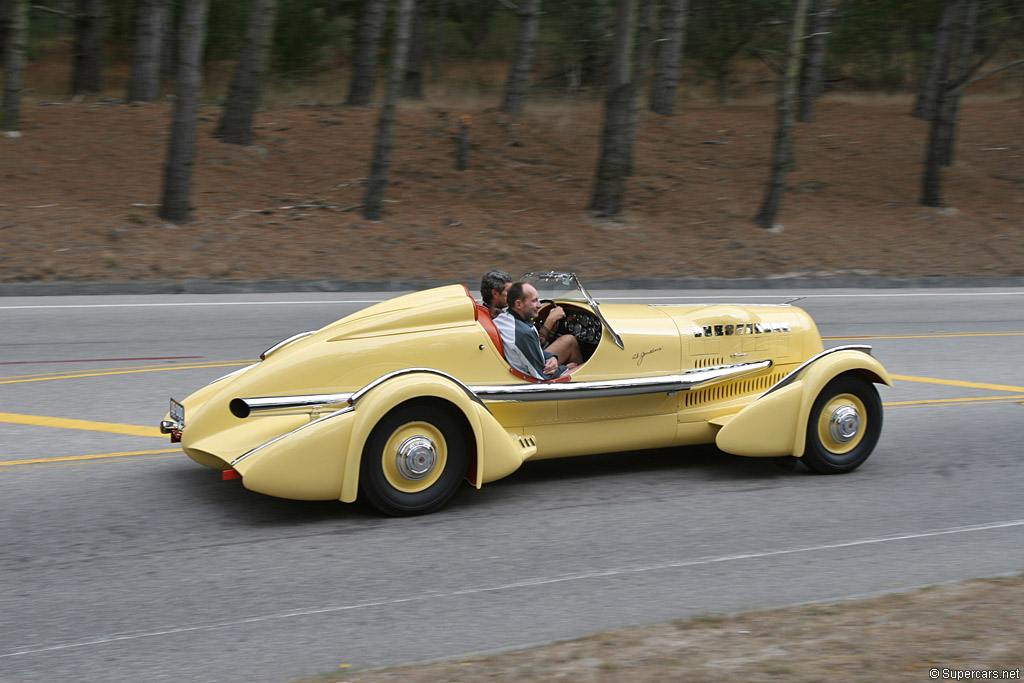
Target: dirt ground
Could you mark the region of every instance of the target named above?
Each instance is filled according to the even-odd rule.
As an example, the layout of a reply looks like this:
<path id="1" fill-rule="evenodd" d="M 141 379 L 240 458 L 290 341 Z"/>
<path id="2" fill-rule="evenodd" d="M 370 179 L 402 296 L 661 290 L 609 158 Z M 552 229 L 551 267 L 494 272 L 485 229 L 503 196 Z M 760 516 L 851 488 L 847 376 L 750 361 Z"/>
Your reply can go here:
<path id="1" fill-rule="evenodd" d="M 408 104 L 401 107 L 385 219 L 369 222 L 360 215 L 378 111 L 311 105 L 260 112 L 256 145 L 246 148 L 220 143 L 210 136 L 220 109 L 202 108 L 193 193 L 194 222 L 178 228 L 156 217 L 171 108 L 167 103 L 134 106 L 118 102 L 50 103 L 26 100 L 22 138 L 0 138 L 0 282 L 224 280 L 471 281 L 493 266 L 517 273 L 539 269 L 573 269 L 586 281 L 618 278 L 1024 276 L 1024 97 L 981 95 L 965 104 L 956 164 L 945 172 L 947 208 L 928 208 L 917 205 L 927 124 L 908 116 L 910 97 L 835 94 L 819 104 L 817 121 L 798 126 L 797 169 L 789 175 L 779 234 L 752 225 L 767 179 L 775 116 L 770 96 L 725 109 L 697 103 L 682 106 L 674 118 L 644 114 L 636 146 L 635 174 L 626 185 L 626 214 L 621 221 L 596 220 L 587 213 L 597 152 L 602 107 L 594 100 L 536 102 L 517 120 L 483 107 Z M 467 171 L 454 169 L 456 121 L 470 115 L 472 148 Z"/>
<path id="2" fill-rule="evenodd" d="M 687 681 L 740 681 L 751 682 L 848 680 L 861 682 L 951 680 L 943 671 L 1007 671 L 1006 680 L 1020 680 L 1024 666 L 1024 574 L 1016 577 L 978 580 L 853 601 L 809 605 L 731 616 L 707 616 L 689 620 L 598 634 L 587 638 L 528 649 L 373 671 L 360 671 L 340 664 L 340 670 L 315 680 L 372 683 L 397 680 L 403 683 L 503 681 L 561 681 L 601 683 Z"/>

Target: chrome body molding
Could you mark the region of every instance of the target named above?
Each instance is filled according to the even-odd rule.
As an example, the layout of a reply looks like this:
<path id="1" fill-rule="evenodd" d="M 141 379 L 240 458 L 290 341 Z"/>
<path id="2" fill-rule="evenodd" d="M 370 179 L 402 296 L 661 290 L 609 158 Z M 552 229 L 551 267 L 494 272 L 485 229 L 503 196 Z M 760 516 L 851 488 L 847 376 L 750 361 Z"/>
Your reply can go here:
<path id="1" fill-rule="evenodd" d="M 845 345 L 824 350 L 801 364 L 785 377 L 767 390 L 757 398 L 758 400 L 786 386 L 795 381 L 800 373 L 809 366 L 820 359 L 836 352 L 849 350 L 858 351 L 871 355 L 872 347 L 869 345 Z"/>
<path id="2" fill-rule="evenodd" d="M 285 346 L 295 341 L 311 336 L 317 332 L 317 330 L 311 330 L 294 335 L 270 347 L 260 355 L 260 359 L 264 360 L 273 353 Z"/>
<path id="3" fill-rule="evenodd" d="M 213 384 L 221 381 L 241 374 L 249 370 L 258 366 L 260 362 L 256 362 L 239 369 L 215 379 L 207 384 Z"/>
<path id="4" fill-rule="evenodd" d="M 238 463 L 261 450 L 270 446 L 297 433 L 313 426 L 347 413 L 353 410 L 352 406 L 345 406 L 345 407 L 331 413 L 318 419 L 314 420 L 291 431 L 279 436 L 256 447 L 231 461 L 230 465 L 233 467 Z"/>
<path id="5" fill-rule="evenodd" d="M 255 412 L 277 411 L 321 407 L 349 402 L 353 394 L 349 393 L 323 394 L 271 397 L 235 398 L 230 402 L 229 407 L 231 411 L 236 417 L 244 418 Z"/>
<path id="6" fill-rule="evenodd" d="M 661 376 L 597 381 L 480 386 L 470 387 L 481 399 L 495 401 L 536 401 L 605 398 L 634 395 L 695 390 L 764 370 L 772 366 L 771 359 L 751 362 L 689 370 L 678 374 Z"/>
<path id="7" fill-rule="evenodd" d="M 486 408 L 479 396 L 469 387 L 455 377 L 435 369 L 419 367 L 398 370 L 387 374 L 371 382 L 356 392 L 270 397 L 236 398 L 228 404 L 233 415 L 243 419 L 255 412 L 281 411 L 322 408 L 345 403 L 353 407 L 367 393 L 378 386 L 394 378 L 410 374 L 425 373 L 442 377 L 456 384 L 474 401 Z"/>

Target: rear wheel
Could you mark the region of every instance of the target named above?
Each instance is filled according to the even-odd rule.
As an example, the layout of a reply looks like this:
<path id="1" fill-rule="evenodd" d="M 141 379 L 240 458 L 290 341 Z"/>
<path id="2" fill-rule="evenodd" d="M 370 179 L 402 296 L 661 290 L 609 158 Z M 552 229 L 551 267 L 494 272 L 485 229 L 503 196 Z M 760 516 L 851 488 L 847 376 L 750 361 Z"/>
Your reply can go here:
<path id="1" fill-rule="evenodd" d="M 390 413 L 374 428 L 364 450 L 361 463 L 360 486 L 368 501 L 384 513 L 395 516 L 423 514 L 434 511 L 446 502 L 457 490 L 466 472 L 466 439 L 459 423 L 445 410 L 435 405 L 417 403 L 400 407 Z"/>
<path id="2" fill-rule="evenodd" d="M 802 460 L 813 471 L 824 474 L 835 474 L 853 471 L 869 457 L 879 439 L 882 423 L 882 405 L 877 391 L 871 382 L 857 374 L 845 374 L 835 378 L 828 383 L 815 400 L 809 416 L 805 451 Z"/>

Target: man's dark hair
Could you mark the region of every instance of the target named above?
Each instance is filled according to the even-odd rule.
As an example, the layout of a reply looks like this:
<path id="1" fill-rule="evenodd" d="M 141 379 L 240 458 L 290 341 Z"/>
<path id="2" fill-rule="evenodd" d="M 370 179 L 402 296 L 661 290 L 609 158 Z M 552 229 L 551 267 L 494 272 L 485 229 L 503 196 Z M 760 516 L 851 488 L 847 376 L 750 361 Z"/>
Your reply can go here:
<path id="1" fill-rule="evenodd" d="M 484 274 L 481 283 L 481 291 L 482 301 L 490 306 L 492 298 L 492 291 L 496 290 L 500 291 L 504 289 L 505 284 L 511 282 L 511 277 L 507 272 L 499 270 L 491 270 Z"/>
<path id="2" fill-rule="evenodd" d="M 524 289 L 527 283 L 521 282 L 514 282 L 511 286 L 507 294 L 507 299 L 508 309 L 511 311 L 514 307 L 514 303 L 517 301 L 525 300 L 526 296 L 525 297 Z"/>

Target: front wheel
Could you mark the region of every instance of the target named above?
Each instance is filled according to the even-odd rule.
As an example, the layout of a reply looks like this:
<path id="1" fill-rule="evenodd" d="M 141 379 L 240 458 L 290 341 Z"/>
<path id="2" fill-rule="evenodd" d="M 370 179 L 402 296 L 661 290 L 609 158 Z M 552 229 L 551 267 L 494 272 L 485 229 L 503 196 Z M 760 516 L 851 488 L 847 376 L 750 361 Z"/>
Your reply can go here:
<path id="1" fill-rule="evenodd" d="M 827 384 L 815 400 L 809 416 L 805 451 L 802 460 L 811 470 L 823 474 L 834 474 L 850 472 L 860 466 L 871 454 L 879 438 L 882 425 L 882 406 L 877 390 L 871 382 L 857 374 L 847 374 L 836 377 Z"/>
<path id="2" fill-rule="evenodd" d="M 367 442 L 362 458 L 360 477 L 360 488 L 371 504 L 384 513 L 395 516 L 405 516 L 429 513 L 439 508 L 456 492 L 466 472 L 466 438 L 458 422 L 446 411 L 434 405 L 417 403 L 400 407 L 390 413 L 376 426 Z"/>

